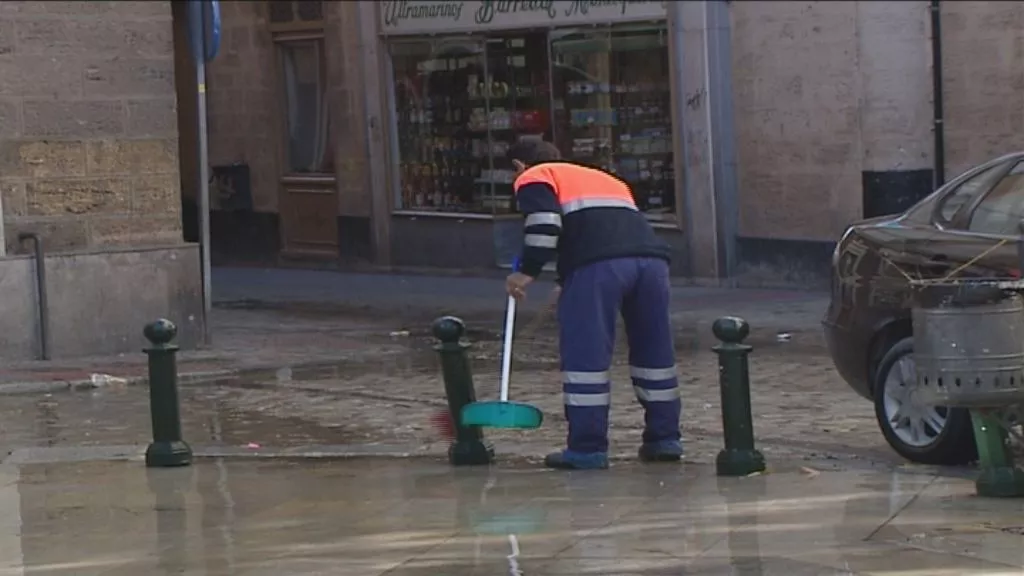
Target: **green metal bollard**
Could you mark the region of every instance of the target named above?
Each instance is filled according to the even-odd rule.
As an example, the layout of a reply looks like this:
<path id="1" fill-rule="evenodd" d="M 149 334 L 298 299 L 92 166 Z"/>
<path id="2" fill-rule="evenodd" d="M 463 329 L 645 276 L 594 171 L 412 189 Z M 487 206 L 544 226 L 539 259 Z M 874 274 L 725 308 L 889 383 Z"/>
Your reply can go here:
<path id="1" fill-rule="evenodd" d="M 171 343 L 177 332 L 176 326 L 168 320 L 160 319 L 146 326 L 143 333 L 152 346 L 144 350 L 148 356 L 149 385 L 153 440 L 146 450 L 145 460 L 147 467 L 169 467 L 190 465 L 192 460 L 192 450 L 182 439 L 179 398 L 178 399 L 176 356 L 179 347 Z"/>
<path id="2" fill-rule="evenodd" d="M 719 358 L 719 367 L 723 429 L 725 448 L 717 455 L 716 466 L 718 476 L 744 476 L 766 470 L 765 458 L 755 447 L 752 420 L 748 366 L 748 356 L 753 347 L 742 343 L 749 333 L 749 326 L 743 319 L 736 317 L 721 317 L 714 322 L 712 329 L 714 334 L 722 343 L 712 348 Z"/>
<path id="3" fill-rule="evenodd" d="M 979 459 L 979 476 L 976 481 L 976 492 L 979 496 L 1000 498 L 1013 497 L 1024 497 L 1024 471 L 1015 466 L 1012 454 L 1007 444 L 1007 432 L 997 419 L 978 410 L 970 410 Z"/>
<path id="4" fill-rule="evenodd" d="M 463 407 L 476 401 L 475 392 L 469 361 L 466 352 L 470 345 L 462 341 L 465 330 L 464 323 L 456 317 L 447 316 L 436 319 L 432 326 L 433 335 L 441 342 L 434 347 L 439 352 L 449 411 L 455 431 L 455 440 L 449 447 L 448 454 L 450 463 L 455 466 L 472 465 L 484 465 L 492 463 L 494 458 L 493 448 L 484 443 L 483 432 L 479 426 L 462 426 L 461 421 L 461 414 Z"/>

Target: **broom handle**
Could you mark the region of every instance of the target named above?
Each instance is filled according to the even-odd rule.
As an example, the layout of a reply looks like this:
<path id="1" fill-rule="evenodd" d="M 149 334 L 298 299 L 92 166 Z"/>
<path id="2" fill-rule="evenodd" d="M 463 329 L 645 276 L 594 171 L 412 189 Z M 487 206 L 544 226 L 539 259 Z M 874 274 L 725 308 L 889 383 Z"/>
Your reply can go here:
<path id="1" fill-rule="evenodd" d="M 504 333 L 504 338 L 502 356 L 502 364 L 500 386 L 500 402 L 508 402 L 512 343 L 516 310 L 516 299 L 509 295 L 507 306 Z"/>

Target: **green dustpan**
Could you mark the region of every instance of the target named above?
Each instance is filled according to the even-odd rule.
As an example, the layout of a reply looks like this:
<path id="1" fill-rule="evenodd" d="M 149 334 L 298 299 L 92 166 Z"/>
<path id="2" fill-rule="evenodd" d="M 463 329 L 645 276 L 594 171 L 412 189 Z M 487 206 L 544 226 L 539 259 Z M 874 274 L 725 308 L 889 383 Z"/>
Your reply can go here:
<path id="1" fill-rule="evenodd" d="M 516 308 L 516 300 L 510 296 L 508 300 L 503 344 L 500 401 L 477 402 L 466 405 L 461 412 L 461 421 L 464 426 L 477 426 L 499 428 L 509 428 L 532 429 L 540 427 L 543 419 L 543 413 L 537 408 L 528 404 L 508 402 L 512 341 Z"/>

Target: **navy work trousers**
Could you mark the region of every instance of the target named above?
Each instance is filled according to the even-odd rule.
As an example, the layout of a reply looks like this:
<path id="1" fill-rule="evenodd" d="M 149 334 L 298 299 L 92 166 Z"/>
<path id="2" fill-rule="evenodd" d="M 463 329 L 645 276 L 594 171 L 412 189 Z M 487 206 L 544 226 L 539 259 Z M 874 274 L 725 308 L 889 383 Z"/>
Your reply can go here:
<path id="1" fill-rule="evenodd" d="M 576 269 L 565 279 L 558 305 L 561 362 L 565 411 L 568 422 L 568 450 L 581 453 L 607 452 L 610 397 L 609 371 L 612 361 L 617 316 L 622 313 L 628 339 L 630 371 L 635 393 L 645 411 L 644 443 L 676 441 L 680 440 L 679 423 L 681 407 L 670 323 L 670 287 L 667 261 L 654 258 L 619 258 L 592 263 Z"/>

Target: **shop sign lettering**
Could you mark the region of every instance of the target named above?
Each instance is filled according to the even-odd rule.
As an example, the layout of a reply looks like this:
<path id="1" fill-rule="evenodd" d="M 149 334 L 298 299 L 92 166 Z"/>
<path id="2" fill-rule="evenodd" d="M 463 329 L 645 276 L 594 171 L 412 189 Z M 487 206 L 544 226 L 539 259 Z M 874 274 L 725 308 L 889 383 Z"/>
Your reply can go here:
<path id="1" fill-rule="evenodd" d="M 485 31 L 483 30 L 591 24 L 643 20 L 657 20 L 666 18 L 666 0 L 575 0 L 569 1 L 545 0 L 422 1 L 408 0 L 389 0 L 379 3 L 381 31 L 386 35 Z"/>

